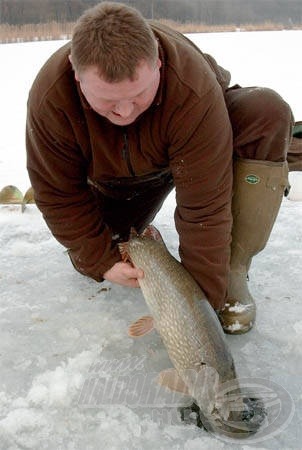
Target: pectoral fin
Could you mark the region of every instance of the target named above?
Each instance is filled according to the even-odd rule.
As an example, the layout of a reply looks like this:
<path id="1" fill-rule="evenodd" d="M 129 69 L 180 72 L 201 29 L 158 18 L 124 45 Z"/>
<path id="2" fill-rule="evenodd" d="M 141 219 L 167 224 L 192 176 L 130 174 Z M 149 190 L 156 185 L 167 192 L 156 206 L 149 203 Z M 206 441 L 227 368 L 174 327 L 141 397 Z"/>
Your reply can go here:
<path id="1" fill-rule="evenodd" d="M 161 372 L 160 373 L 157 379 L 157 382 L 161 385 L 173 391 L 175 391 L 189 396 L 188 388 L 178 374 L 176 370 L 171 368 L 172 369 L 168 369 Z"/>
<path id="2" fill-rule="evenodd" d="M 128 330 L 128 334 L 129 336 L 134 338 L 143 336 L 148 333 L 152 331 L 154 328 L 154 321 L 152 316 L 143 316 L 131 325 Z"/>

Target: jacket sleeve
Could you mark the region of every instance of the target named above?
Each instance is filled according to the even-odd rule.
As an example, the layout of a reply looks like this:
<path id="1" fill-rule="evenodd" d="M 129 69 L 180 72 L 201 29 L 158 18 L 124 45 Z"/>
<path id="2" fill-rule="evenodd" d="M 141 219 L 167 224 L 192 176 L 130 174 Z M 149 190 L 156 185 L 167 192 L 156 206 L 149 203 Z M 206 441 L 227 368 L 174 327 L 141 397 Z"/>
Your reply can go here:
<path id="1" fill-rule="evenodd" d="M 41 211 L 46 222 L 55 238 L 68 249 L 69 255 L 73 264 L 78 271 L 98 281 L 102 281 L 102 274 L 111 267 L 116 261 L 121 260 L 117 248 L 111 248 L 111 233 L 102 221 L 102 213 L 87 183 L 87 162 L 73 137 L 72 128 L 63 111 L 56 110 L 50 105 L 42 111 L 37 107 L 32 106 L 29 99 L 26 129 L 27 167 L 34 192 L 37 205 Z"/>
<path id="2" fill-rule="evenodd" d="M 191 100 L 189 109 L 184 103 L 179 119 L 172 127 L 173 143 L 170 150 L 171 165 L 176 188 L 176 197 L 175 224 L 179 235 L 180 247 L 180 255 L 182 262 L 198 283 L 205 293 L 210 303 L 217 310 L 224 306 L 226 294 L 229 265 L 232 220 L 231 209 L 232 183 L 232 131 L 221 88 L 217 85 L 208 92 L 202 100 L 198 100 L 193 105 Z"/>

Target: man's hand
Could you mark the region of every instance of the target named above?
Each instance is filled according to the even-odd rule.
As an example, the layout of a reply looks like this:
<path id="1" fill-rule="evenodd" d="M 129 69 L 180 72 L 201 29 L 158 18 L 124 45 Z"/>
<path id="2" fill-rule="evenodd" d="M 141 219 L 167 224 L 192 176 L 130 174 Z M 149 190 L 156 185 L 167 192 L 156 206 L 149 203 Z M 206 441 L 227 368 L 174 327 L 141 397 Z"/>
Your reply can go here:
<path id="1" fill-rule="evenodd" d="M 111 282 L 130 287 L 139 287 L 138 279 L 144 278 L 144 273 L 142 269 L 138 269 L 133 267 L 130 263 L 124 262 L 118 262 L 113 265 L 114 266 L 103 274 L 103 278 Z"/>

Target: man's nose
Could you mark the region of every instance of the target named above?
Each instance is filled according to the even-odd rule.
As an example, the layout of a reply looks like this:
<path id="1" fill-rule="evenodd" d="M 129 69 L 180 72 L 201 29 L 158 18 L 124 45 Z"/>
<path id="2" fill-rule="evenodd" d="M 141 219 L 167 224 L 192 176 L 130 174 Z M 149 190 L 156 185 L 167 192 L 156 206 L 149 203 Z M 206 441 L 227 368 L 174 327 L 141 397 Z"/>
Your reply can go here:
<path id="1" fill-rule="evenodd" d="M 121 117 L 126 118 L 130 116 L 133 111 L 134 107 L 134 103 L 130 101 L 121 101 L 115 105 L 114 112 L 120 115 Z"/>

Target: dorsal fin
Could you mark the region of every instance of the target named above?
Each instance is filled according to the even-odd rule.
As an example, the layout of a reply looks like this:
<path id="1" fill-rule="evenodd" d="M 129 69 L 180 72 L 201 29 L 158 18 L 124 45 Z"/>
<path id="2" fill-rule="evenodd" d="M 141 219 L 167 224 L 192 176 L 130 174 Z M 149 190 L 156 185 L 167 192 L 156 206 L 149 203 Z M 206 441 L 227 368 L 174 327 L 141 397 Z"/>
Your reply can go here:
<path id="1" fill-rule="evenodd" d="M 159 231 L 155 226 L 151 225 L 150 225 L 145 228 L 141 235 L 143 237 L 147 237 L 164 244 L 164 241 Z"/>

